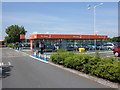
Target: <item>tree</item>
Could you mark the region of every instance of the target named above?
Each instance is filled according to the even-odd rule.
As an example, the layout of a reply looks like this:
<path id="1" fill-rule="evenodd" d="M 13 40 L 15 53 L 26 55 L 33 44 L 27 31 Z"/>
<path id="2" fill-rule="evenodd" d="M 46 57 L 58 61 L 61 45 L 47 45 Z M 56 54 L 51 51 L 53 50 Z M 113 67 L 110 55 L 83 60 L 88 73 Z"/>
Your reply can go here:
<path id="1" fill-rule="evenodd" d="M 20 38 L 20 34 L 26 34 L 27 32 L 22 25 L 20 28 L 18 25 L 12 25 L 8 27 L 5 32 L 6 32 L 7 36 L 6 35 L 5 40 L 8 44 L 9 43 L 21 42 Z"/>
<path id="2" fill-rule="evenodd" d="M 113 37 L 112 40 L 114 42 L 120 42 L 120 36 L 118 37 Z"/>
<path id="3" fill-rule="evenodd" d="M 107 41 L 110 42 L 120 42 L 120 36 L 116 37 L 110 38 L 109 37 Z"/>

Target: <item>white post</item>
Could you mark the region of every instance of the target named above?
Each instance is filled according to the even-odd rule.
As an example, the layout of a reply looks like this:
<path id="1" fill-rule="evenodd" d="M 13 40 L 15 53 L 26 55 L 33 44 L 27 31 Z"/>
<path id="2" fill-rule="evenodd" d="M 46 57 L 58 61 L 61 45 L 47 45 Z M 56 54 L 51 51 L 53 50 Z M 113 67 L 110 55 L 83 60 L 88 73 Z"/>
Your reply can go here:
<path id="1" fill-rule="evenodd" d="M 97 7 L 94 7 L 94 33 L 95 35 L 95 30 L 96 18 L 96 12 L 95 8 Z"/>
<path id="2" fill-rule="evenodd" d="M 41 53 L 39 52 L 38 58 L 41 59 Z"/>
<path id="3" fill-rule="evenodd" d="M 94 6 L 94 36 L 95 34 L 96 25 L 95 27 L 96 24 L 96 6 Z M 96 39 L 94 39 L 94 43 L 95 49 L 96 51 Z"/>

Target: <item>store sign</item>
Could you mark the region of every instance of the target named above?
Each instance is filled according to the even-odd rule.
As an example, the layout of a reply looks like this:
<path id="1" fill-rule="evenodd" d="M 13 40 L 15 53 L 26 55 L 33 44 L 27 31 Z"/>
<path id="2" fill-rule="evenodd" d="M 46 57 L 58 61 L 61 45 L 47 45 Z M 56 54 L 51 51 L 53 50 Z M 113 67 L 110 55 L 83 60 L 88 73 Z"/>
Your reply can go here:
<path id="1" fill-rule="evenodd" d="M 20 34 L 20 39 L 25 39 L 25 34 Z"/>

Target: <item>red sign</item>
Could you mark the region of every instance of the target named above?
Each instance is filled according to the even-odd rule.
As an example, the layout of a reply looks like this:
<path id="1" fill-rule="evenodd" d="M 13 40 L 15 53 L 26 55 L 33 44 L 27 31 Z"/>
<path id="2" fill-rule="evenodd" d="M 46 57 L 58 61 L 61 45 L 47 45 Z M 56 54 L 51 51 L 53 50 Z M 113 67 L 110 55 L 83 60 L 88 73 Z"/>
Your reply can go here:
<path id="1" fill-rule="evenodd" d="M 25 39 L 25 34 L 20 34 L 20 39 Z"/>
<path id="2" fill-rule="evenodd" d="M 104 35 L 106 36 L 102 35 L 96 35 L 98 34 L 94 35 L 70 35 L 66 34 L 68 35 L 62 34 L 34 34 L 36 35 L 32 35 L 31 34 L 30 39 L 108 39 L 108 36 Z"/>

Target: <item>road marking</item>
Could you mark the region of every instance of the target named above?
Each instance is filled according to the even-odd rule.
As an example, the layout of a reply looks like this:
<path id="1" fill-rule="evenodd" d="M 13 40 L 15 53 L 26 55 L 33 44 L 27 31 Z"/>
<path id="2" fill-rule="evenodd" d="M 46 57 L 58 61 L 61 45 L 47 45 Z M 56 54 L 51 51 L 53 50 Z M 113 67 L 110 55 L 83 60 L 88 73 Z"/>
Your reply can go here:
<path id="1" fill-rule="evenodd" d="M 48 63 L 48 62 L 41 59 L 39 59 L 33 56 L 29 55 L 31 57 L 42 62 L 47 63 Z"/>

